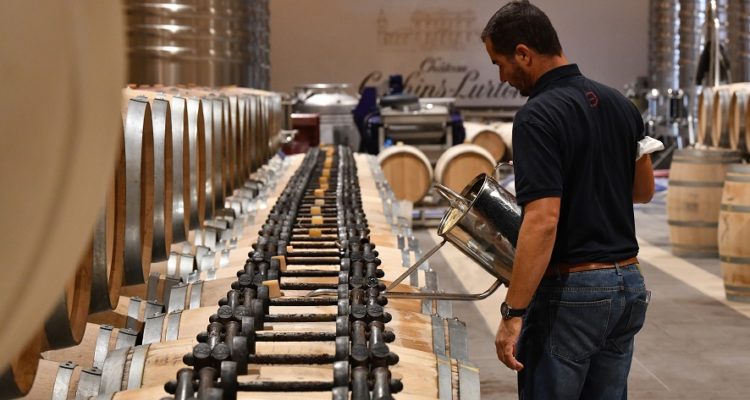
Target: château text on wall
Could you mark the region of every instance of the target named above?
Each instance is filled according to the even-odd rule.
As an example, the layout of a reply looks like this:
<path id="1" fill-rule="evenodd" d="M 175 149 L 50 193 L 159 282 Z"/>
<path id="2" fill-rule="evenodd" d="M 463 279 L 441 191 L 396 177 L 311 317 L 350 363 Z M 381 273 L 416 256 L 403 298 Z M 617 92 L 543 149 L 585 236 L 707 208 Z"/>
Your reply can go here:
<path id="1" fill-rule="evenodd" d="M 455 97 L 459 106 L 516 106 L 526 102 L 515 89 L 499 81 L 497 69 L 490 61 L 480 37 L 481 31 L 490 15 L 471 5 L 478 1 L 403 1 L 381 0 L 357 1 L 335 0 L 317 0 L 313 2 L 297 2 L 294 11 L 281 6 L 292 7 L 290 0 L 277 0 L 276 7 L 272 1 L 272 86 L 273 90 L 290 91 L 299 84 L 318 82 L 344 82 L 352 85 L 352 92 L 367 86 L 386 87 L 390 74 L 402 74 L 406 91 L 422 97 Z M 320 3 L 321 10 L 335 9 L 336 13 L 306 12 L 300 8 L 315 8 L 306 3 Z"/>

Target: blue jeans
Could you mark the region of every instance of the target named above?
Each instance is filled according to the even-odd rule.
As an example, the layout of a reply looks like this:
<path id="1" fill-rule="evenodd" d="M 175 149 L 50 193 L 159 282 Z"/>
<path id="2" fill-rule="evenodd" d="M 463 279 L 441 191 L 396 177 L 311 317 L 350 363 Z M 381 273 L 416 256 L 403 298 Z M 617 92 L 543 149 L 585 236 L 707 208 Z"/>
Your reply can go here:
<path id="1" fill-rule="evenodd" d="M 615 268 L 582 272 L 544 278 L 527 310 L 517 348 L 517 358 L 525 367 L 518 375 L 519 399 L 524 400 L 627 400 L 627 380 L 632 360 L 634 336 L 643 326 L 647 307 L 650 297 L 637 264 Z"/>

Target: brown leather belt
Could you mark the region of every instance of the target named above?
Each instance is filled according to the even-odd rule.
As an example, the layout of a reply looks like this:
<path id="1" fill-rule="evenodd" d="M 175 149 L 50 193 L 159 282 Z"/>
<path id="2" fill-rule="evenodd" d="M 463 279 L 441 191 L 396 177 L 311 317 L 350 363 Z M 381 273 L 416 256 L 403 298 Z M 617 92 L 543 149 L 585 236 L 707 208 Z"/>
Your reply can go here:
<path id="1" fill-rule="evenodd" d="M 638 263 L 637 257 L 632 257 L 625 260 L 619 261 L 615 263 L 606 263 L 588 262 L 572 264 L 562 263 L 557 263 L 548 267 L 545 273 L 545 277 L 572 273 L 577 272 L 589 271 L 615 268 L 615 266 L 621 267 Z"/>

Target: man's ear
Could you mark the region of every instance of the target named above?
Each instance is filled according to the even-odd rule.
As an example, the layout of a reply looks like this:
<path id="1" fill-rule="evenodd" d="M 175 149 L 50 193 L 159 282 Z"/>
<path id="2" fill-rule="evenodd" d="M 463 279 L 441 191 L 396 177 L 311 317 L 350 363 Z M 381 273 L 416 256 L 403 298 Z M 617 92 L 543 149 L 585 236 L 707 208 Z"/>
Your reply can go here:
<path id="1" fill-rule="evenodd" d="M 531 62 L 531 57 L 532 53 L 530 48 L 524 44 L 517 44 L 514 55 L 517 62 L 523 65 L 529 66 Z"/>

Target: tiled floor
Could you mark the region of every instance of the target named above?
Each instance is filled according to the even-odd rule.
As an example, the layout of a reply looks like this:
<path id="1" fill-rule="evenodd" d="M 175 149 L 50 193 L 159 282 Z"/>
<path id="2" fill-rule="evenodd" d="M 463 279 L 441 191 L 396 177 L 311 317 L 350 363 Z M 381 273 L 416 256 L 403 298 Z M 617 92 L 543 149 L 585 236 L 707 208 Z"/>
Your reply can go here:
<path id="1" fill-rule="evenodd" d="M 714 259 L 684 259 L 673 257 L 670 252 L 663 191 L 649 205 L 637 207 L 636 221 L 641 247 L 640 257 L 648 286 L 653 291 L 646 324 L 636 339 L 636 350 L 629 383 L 629 399 L 750 399 L 748 392 L 750 377 L 750 304 L 730 303 L 724 299 L 719 262 Z M 453 315 L 467 322 L 469 327 L 471 360 L 480 368 L 482 399 L 516 399 L 515 375 L 500 364 L 495 356 L 494 333 L 499 321 L 499 305 L 506 294 L 502 288 L 490 298 L 480 302 L 453 304 Z M 446 291 L 482 291 L 488 286 L 489 276 L 470 260 L 450 246 L 446 246 L 430 260 L 431 266 L 438 271 L 440 287 Z M 427 250 L 437 238 L 434 230 L 423 230 L 416 232 L 423 250 Z"/>

